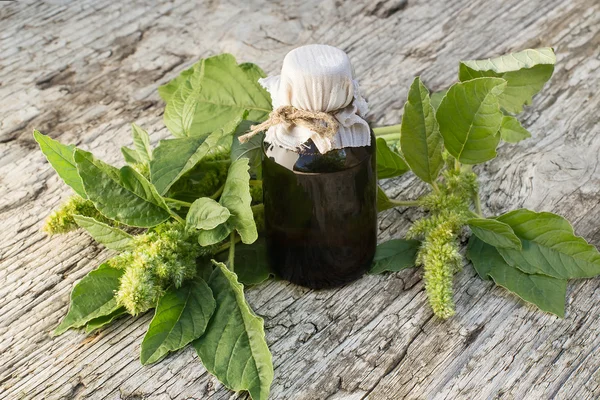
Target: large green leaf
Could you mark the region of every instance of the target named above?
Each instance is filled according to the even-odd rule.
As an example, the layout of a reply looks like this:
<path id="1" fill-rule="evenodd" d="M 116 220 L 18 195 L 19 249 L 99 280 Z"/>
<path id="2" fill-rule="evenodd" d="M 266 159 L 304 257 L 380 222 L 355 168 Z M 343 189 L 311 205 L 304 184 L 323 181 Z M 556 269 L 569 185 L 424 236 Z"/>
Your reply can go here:
<path id="1" fill-rule="evenodd" d="M 386 142 L 383 138 L 378 138 L 376 141 L 376 148 L 377 178 L 380 179 L 390 178 L 402 175 L 409 170 L 408 166 L 398 153 L 389 148 Z"/>
<path id="2" fill-rule="evenodd" d="M 500 132 L 501 139 L 507 142 L 513 143 L 517 143 L 532 136 L 520 123 L 515 117 L 509 116 L 503 116 Z"/>
<path id="3" fill-rule="evenodd" d="M 376 253 L 373 262 L 373 264 L 368 273 L 371 274 L 379 274 L 388 271 L 395 272 L 415 266 L 416 254 L 420 245 L 420 241 L 414 240 L 393 239 L 377 246 Z"/>
<path id="4" fill-rule="evenodd" d="M 563 317 L 565 312 L 566 280 L 554 278 L 545 275 L 527 274 L 507 263 L 493 246 L 487 244 L 476 237 L 471 236 L 467 250 L 467 256 L 472 262 L 479 276 L 487 280 L 490 276 L 497 285 L 501 286 L 515 294 L 522 299 L 535 305 L 544 311 Z"/>
<path id="5" fill-rule="evenodd" d="M 195 200 L 188 212 L 186 219 L 186 224 L 191 227 L 202 230 L 210 230 L 227 221 L 231 215 L 230 211 L 215 200 L 205 197 Z"/>
<path id="6" fill-rule="evenodd" d="M 151 178 L 154 185 L 161 194 L 166 194 L 170 187 L 176 182 L 185 174 L 190 171 L 206 157 L 213 154 L 222 154 L 230 151 L 233 138 L 232 134 L 240 123 L 246 112 L 242 110 L 241 112 L 221 128 L 216 130 L 205 137 L 196 137 L 161 140 L 159 145 L 154 151 L 154 156 L 150 164 Z"/>
<path id="7" fill-rule="evenodd" d="M 542 48 L 538 49 L 530 49 L 493 58 L 482 60 L 461 61 L 459 68 L 459 80 L 465 81 L 481 77 L 496 77 L 505 79 L 507 83 L 505 90 L 499 96 L 500 107 L 511 113 L 520 113 L 525 105 L 531 104 L 532 97 L 539 92 L 552 75 L 556 58 L 552 48 Z"/>
<path id="8" fill-rule="evenodd" d="M 123 167 L 120 171 L 113 167 L 93 157 L 91 153 L 76 149 L 74 157 L 78 170 L 89 198 L 100 212 L 107 217 L 131 226 L 144 227 L 150 227 L 155 226 L 168 219 L 170 214 L 163 200 L 152 185 L 141 175 L 128 166 Z"/>
<path id="9" fill-rule="evenodd" d="M 593 277 L 600 274 L 600 254 L 595 247 L 589 244 L 581 237 L 575 235 L 572 227 L 568 221 L 559 215 L 547 212 L 536 212 L 524 209 L 519 209 L 500 216 L 498 220 L 511 226 L 514 232 L 522 241 L 522 251 L 503 248 L 498 248 L 499 252 L 509 264 L 529 274 L 543 274 L 557 278 L 565 279 Z"/>
<path id="10" fill-rule="evenodd" d="M 166 102 L 170 101 L 172 96 L 183 83 L 185 83 L 194 72 L 194 66 L 186 70 L 182 71 L 178 76 L 170 81 L 166 84 L 158 87 L 158 92 L 161 98 Z"/>
<path id="11" fill-rule="evenodd" d="M 86 324 L 85 328 L 85 332 L 88 334 L 93 332 L 110 324 L 119 318 L 123 316 L 128 314 L 126 309 L 124 307 L 120 307 L 111 313 L 107 315 L 95 318 L 91 320 Z"/>
<path id="12" fill-rule="evenodd" d="M 39 145 L 41 150 L 53 168 L 65 183 L 69 186 L 80 196 L 86 199 L 87 195 L 85 191 L 73 157 L 75 146 L 71 145 L 64 145 L 57 141 L 52 139 L 36 130 L 34 130 L 33 134 L 36 141 Z"/>
<path id="13" fill-rule="evenodd" d="M 180 349 L 203 335 L 216 306 L 212 291 L 205 281 L 196 279 L 185 283 L 179 288 L 170 288 L 159 300 L 156 309 L 155 314 L 141 344 L 141 364 L 149 364 L 158 361 L 170 352 Z"/>
<path id="14" fill-rule="evenodd" d="M 508 248 L 519 250 L 521 249 L 521 241 L 514 233 L 510 226 L 495 219 L 477 218 L 470 218 L 468 223 L 474 235 L 483 241 L 495 247 Z"/>
<path id="15" fill-rule="evenodd" d="M 267 257 L 267 250 L 264 238 L 260 238 L 255 242 L 249 245 L 241 244 L 235 245 L 235 272 L 240 282 L 246 285 L 255 285 L 264 282 L 274 275 L 269 265 Z"/>
<path id="16" fill-rule="evenodd" d="M 442 156 L 443 142 L 435 116 L 435 111 L 431 103 L 428 90 L 417 76 L 410 87 L 407 101 L 404 106 L 404 111 L 402 119 L 400 142 L 403 154 L 411 170 L 424 181 L 430 183 L 435 181 L 444 164 Z"/>
<path id="17" fill-rule="evenodd" d="M 133 236 L 122 230 L 108 225 L 93 218 L 81 215 L 74 215 L 73 217 L 76 223 L 87 231 L 93 239 L 111 249 L 119 251 L 123 251 L 131 249 L 133 244 Z"/>
<path id="18" fill-rule="evenodd" d="M 209 283 L 215 297 L 217 305 L 213 317 L 210 321 L 204 335 L 197 340 L 193 344 L 205 368 L 214 375 L 228 388 L 235 391 L 248 390 L 253 400 L 264 400 L 268 398 L 273 375 L 272 357 L 265 339 L 263 320 L 254 314 L 245 299 L 243 289 L 243 285 L 238 282 L 236 275 L 228 270 L 223 263 L 215 263 L 216 267 L 211 276 Z"/>
<path id="19" fill-rule="evenodd" d="M 238 65 L 234 57 L 229 54 L 223 54 L 205 59 L 194 65 L 192 72 L 185 81 L 180 81 L 175 92 L 167 95 L 168 99 L 164 115 L 165 124 L 174 136 L 203 136 L 218 129 L 245 110 L 249 112 L 248 120 L 259 121 L 265 120 L 272 108 L 270 97 L 267 91 L 258 84 L 259 69 L 249 67 L 248 64 Z"/>
<path id="20" fill-rule="evenodd" d="M 251 207 L 251 197 L 249 187 L 249 160 L 246 158 L 241 158 L 231 164 L 223 191 L 219 201 L 221 205 L 229 209 L 231 215 L 228 220 L 224 223 L 211 230 L 201 230 L 198 235 L 199 243 L 203 246 L 211 245 L 219 242 L 225 238 L 235 229 L 241 237 L 243 243 L 249 244 L 253 242 L 258 238 L 258 234 Z"/>
<path id="21" fill-rule="evenodd" d="M 436 116 L 445 147 L 451 155 L 466 164 L 477 164 L 491 159 L 496 156 L 496 148 L 500 139 L 498 132 L 500 128 L 503 115 L 499 108 L 498 97 L 506 85 L 506 81 L 499 78 L 480 78 L 454 84 L 443 99 L 437 111 Z"/>
<path id="22" fill-rule="evenodd" d="M 55 330 L 53 335 L 59 335 L 71 328 L 77 328 L 82 327 L 96 318 L 108 315 L 114 312 L 119 308 L 115 296 L 115 292 L 119 287 L 120 279 L 124 271 L 110 267 L 108 264 L 102 264 L 96 270 L 92 271 L 76 284 L 71 294 L 71 300 L 69 312 Z"/>
<path id="23" fill-rule="evenodd" d="M 378 212 L 381 212 L 395 207 L 395 206 L 390 200 L 384 191 L 380 186 L 377 186 L 377 206 Z"/>

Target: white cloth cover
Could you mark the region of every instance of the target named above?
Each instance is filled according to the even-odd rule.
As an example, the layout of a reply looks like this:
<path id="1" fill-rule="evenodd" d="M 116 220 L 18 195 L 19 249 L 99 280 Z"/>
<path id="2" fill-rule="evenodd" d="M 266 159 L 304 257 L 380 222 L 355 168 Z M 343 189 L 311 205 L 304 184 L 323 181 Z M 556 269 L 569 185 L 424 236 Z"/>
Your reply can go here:
<path id="1" fill-rule="evenodd" d="M 339 49 L 328 45 L 307 45 L 295 49 L 289 52 L 284 59 L 281 74 L 261 79 L 258 82 L 270 92 L 274 109 L 286 105 L 291 105 L 299 109 L 311 111 L 334 112 L 334 117 L 339 121 L 340 129 L 333 139 L 325 139 L 307 128 L 299 126 L 286 127 L 284 123 L 269 127 L 264 141 L 296 152 L 310 137 L 322 154 L 334 149 L 368 146 L 371 140 L 370 129 L 366 121 L 362 118 L 368 111 L 368 104 L 360 94 L 358 84 L 353 78 L 352 67 L 346 53 Z"/>

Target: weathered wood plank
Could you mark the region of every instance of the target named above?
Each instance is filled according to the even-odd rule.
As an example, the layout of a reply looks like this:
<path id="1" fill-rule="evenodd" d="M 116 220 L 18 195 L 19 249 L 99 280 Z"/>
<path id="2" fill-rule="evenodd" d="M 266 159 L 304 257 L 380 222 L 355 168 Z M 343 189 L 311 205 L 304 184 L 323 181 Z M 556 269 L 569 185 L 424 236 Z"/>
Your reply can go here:
<path id="1" fill-rule="evenodd" d="M 2 398 L 232 398 L 205 370 L 189 348 L 153 366 L 142 367 L 138 360 L 140 342 L 151 316 L 122 320 L 91 338 L 72 331 L 56 339 L 48 335 L 66 311 L 71 285 L 112 254 L 79 232 L 49 239 L 38 230 L 49 211 L 69 195 L 37 149 L 30 134 L 33 126 L 63 141 L 76 143 L 110 162 L 119 162 L 118 147 L 129 144 L 129 123 L 134 121 L 148 129 L 154 143 L 168 135 L 162 121 L 163 105 L 155 89 L 201 57 L 226 51 L 275 73 L 286 51 L 305 43 L 329 43 L 348 51 L 371 107 L 370 119 L 376 123 L 398 123 L 408 87 L 417 73 L 435 91 L 455 81 L 458 60 L 547 44 L 557 49 L 558 63 L 553 80 L 524 115 L 524 124 L 535 137 L 518 145 L 502 146 L 497 159 L 479 168 L 485 212 L 492 215 L 522 206 L 568 216 L 579 233 L 599 246 L 600 130 L 597 114 L 600 104 L 600 4 L 594 0 L 557 1 L 424 1 L 336 2 L 332 1 L 240 2 L 136 1 L 124 3 L 106 0 L 73 2 L 57 1 L 0 2 L 0 224 L 0 393 Z M 457 315 L 446 323 L 435 319 L 427 306 L 419 271 L 405 271 L 385 277 L 367 277 L 345 288 L 314 292 L 281 282 L 271 282 L 249 291 L 249 301 L 266 320 L 267 336 L 273 352 L 276 376 L 273 399 L 425 399 L 527 398 L 590 399 L 600 398 L 600 279 L 579 281 L 569 286 L 567 316 L 563 321 L 540 312 L 476 277 L 469 265 L 455 279 Z M 400 209 L 381 214 L 380 238 L 401 237 L 418 212 Z M 414 198 L 425 189 L 412 176 L 384 182 L 389 195 Z"/>

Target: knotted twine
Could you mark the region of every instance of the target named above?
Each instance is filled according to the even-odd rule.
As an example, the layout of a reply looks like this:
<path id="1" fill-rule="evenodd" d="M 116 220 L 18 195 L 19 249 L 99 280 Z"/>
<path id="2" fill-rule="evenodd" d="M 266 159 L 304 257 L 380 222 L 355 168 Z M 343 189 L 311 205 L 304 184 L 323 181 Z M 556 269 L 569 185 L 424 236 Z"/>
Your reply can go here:
<path id="1" fill-rule="evenodd" d="M 284 124 L 288 129 L 294 125 L 304 127 L 316 133 L 324 139 L 333 139 L 339 129 L 339 121 L 330 113 L 319 111 L 311 111 L 299 109 L 290 105 L 286 105 L 277 108 L 271 112 L 267 120 L 258 125 L 252 125 L 250 132 L 239 137 L 240 143 L 245 143 L 258 133 L 265 131 L 271 127 L 280 124 Z"/>

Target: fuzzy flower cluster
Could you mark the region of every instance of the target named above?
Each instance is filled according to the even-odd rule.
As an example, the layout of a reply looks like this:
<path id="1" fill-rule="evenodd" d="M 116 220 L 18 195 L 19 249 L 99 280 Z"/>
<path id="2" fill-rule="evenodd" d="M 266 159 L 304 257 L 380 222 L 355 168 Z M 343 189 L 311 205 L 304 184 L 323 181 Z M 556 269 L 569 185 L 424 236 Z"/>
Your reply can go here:
<path id="1" fill-rule="evenodd" d="M 430 213 L 428 217 L 418 220 L 408 232 L 407 237 L 422 239 L 422 243 L 417 255 L 416 264 L 424 267 L 424 278 L 429 302 L 434 312 L 438 317 L 446 319 L 455 313 L 452 295 L 453 274 L 462 268 L 462 258 L 459 252 L 458 236 L 472 213 L 469 209 L 472 197 L 477 191 L 476 175 L 471 172 L 461 172 L 450 170 L 444 173 L 444 183 L 440 185 L 439 191 L 435 191 L 420 200 L 420 205 Z"/>
<path id="2" fill-rule="evenodd" d="M 141 235 L 135 237 L 132 251 L 124 252 L 108 261 L 112 267 L 125 270 L 116 296 L 118 303 L 126 308 L 130 314 L 136 315 L 156 306 L 158 300 L 169 286 L 180 287 L 185 280 L 193 278 L 196 274 L 197 267 L 196 262 L 197 257 L 210 252 L 211 248 L 204 248 L 199 245 L 195 236 L 187 232 L 183 224 L 172 222 L 168 222 L 160 225 Z"/>
<path id="3" fill-rule="evenodd" d="M 104 223 L 112 223 L 112 221 L 103 216 L 95 207 L 92 201 L 85 199 L 78 195 L 75 195 L 71 197 L 57 209 L 52 212 L 47 218 L 44 225 L 43 230 L 51 235 L 66 233 L 75 230 L 79 228 L 73 217 L 75 215 L 80 215 L 93 218 Z"/>

